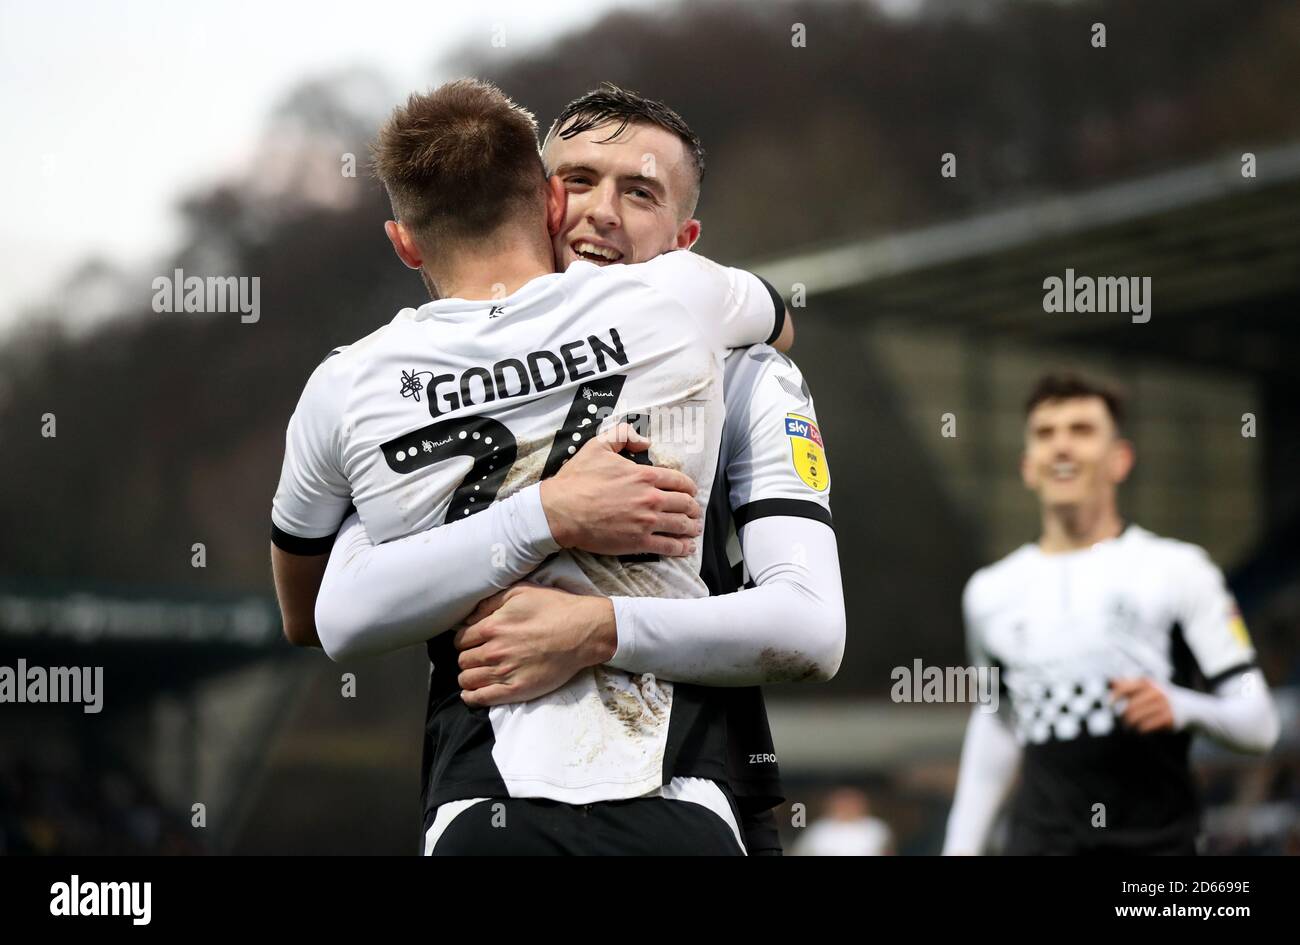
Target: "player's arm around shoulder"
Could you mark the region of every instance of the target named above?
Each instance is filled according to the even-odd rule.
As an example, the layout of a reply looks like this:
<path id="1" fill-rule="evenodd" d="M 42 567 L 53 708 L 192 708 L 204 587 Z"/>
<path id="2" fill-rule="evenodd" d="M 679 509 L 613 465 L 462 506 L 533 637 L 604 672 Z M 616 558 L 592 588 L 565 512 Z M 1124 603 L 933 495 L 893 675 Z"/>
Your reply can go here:
<path id="1" fill-rule="evenodd" d="M 782 353 L 787 353 L 793 348 L 795 333 L 793 318 L 787 305 L 782 301 L 779 322 L 781 326 L 776 336 L 770 343 L 771 347 Z"/>
<path id="2" fill-rule="evenodd" d="M 617 647 L 608 662 L 617 668 L 676 681 L 713 686 L 744 686 L 830 680 L 838 671 L 844 654 L 846 621 L 837 549 L 829 511 L 829 480 L 809 399 L 793 366 L 770 347 L 757 346 L 728 356 L 723 382 L 727 413 L 721 450 L 726 482 L 712 498 L 727 500 L 749 577 L 742 588 L 697 599 L 613 597 Z M 708 534 L 710 560 L 730 568 L 718 543 L 729 536 L 726 528 Z M 771 372 L 779 362 L 782 378 Z"/>
<path id="3" fill-rule="evenodd" d="M 792 346 L 794 338 L 793 323 L 787 307 L 775 287 L 761 277 L 746 270 L 720 265 L 688 249 L 667 252 L 648 262 L 628 267 L 639 279 L 671 296 L 690 312 L 710 342 L 720 348 L 738 348 L 753 344 L 767 343 L 784 352 Z"/>

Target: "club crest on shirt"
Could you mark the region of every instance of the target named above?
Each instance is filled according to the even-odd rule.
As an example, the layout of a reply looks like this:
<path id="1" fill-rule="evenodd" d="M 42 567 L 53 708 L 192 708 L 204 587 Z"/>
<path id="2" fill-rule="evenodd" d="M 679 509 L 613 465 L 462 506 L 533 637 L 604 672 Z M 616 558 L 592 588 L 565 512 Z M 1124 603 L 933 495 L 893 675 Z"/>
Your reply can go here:
<path id="1" fill-rule="evenodd" d="M 795 414 L 787 414 L 785 421 L 785 431 L 791 443 L 793 466 L 802 481 L 812 489 L 819 492 L 825 490 L 829 484 L 829 472 L 824 451 L 823 441 L 817 425 L 811 419 Z"/>
<path id="2" fill-rule="evenodd" d="M 1116 597 L 1110 601 L 1105 610 L 1106 620 L 1106 628 L 1110 633 L 1130 637 L 1135 635 L 1139 632 L 1141 625 L 1141 617 L 1135 603 L 1122 597 Z"/>

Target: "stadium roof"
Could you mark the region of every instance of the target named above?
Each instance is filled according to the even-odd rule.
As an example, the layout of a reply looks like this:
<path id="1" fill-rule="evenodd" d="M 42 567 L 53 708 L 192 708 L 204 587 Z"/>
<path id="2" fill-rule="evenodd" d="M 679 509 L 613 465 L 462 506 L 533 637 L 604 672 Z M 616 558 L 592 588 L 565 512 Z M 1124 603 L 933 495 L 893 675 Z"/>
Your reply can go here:
<path id="1" fill-rule="evenodd" d="M 176 589 L 107 589 L 0 581 L 0 664 L 9 665 L 21 655 L 32 665 L 99 664 L 113 680 L 115 704 L 148 698 L 159 689 L 178 688 L 273 655 L 287 656 L 293 650 L 282 642 L 278 609 L 266 596 L 197 595 Z"/>
<path id="2" fill-rule="evenodd" d="M 274 606 L 263 597 L 250 596 L 236 600 L 182 599 L 152 595 L 105 595 L 74 588 L 62 593 L 26 593 L 7 588 L 0 590 L 0 638 L 13 643 L 38 640 L 61 641 L 79 645 L 111 643 L 202 643 L 262 649 L 280 642 L 280 624 Z"/>
<path id="3" fill-rule="evenodd" d="M 1290 374 L 1292 357 L 1300 348 L 1300 328 L 1293 316 L 1300 289 L 1300 142 L 1257 152 L 1257 177 L 1243 178 L 1241 154 L 1087 191 L 1044 199 L 956 221 L 793 255 L 753 267 L 778 286 L 805 284 L 812 309 L 864 320 L 894 318 L 925 327 L 964 329 L 1013 337 L 1023 341 L 1092 345 L 1211 366 L 1267 374 Z M 1092 276 L 1151 276 L 1153 300 L 1151 322 L 1136 325 L 1128 314 L 1045 313 L 1043 279 L 1069 270 Z"/>

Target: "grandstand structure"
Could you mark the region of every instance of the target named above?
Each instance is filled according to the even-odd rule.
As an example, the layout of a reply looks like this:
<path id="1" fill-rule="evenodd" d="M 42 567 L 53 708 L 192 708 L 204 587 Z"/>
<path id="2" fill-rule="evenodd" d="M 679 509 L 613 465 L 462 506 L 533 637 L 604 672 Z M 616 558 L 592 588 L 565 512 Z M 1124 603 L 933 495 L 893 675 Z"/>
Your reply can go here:
<path id="1" fill-rule="evenodd" d="M 28 667 L 90 667 L 102 669 L 102 705 L 91 715 L 79 704 L 5 704 L 0 732 L 0 808 L 5 808 L 0 840 L 2 852 L 150 853 L 219 851 L 228 848 L 243 817 L 277 719 L 297 689 L 274 602 L 265 596 L 198 595 L 171 588 L 122 588 L 7 581 L 0 585 L 0 665 L 14 667 L 21 658 Z"/>

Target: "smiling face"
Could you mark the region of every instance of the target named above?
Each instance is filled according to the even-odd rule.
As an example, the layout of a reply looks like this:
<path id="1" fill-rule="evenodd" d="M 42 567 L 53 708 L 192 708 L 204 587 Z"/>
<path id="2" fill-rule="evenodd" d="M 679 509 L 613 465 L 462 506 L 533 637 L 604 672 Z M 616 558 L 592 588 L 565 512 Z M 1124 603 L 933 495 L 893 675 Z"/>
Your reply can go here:
<path id="1" fill-rule="evenodd" d="M 1025 453 L 1022 459 L 1022 477 L 1026 486 L 1036 493 L 1045 508 L 1090 507 L 1113 501 L 1118 486 L 1127 476 L 1134 462 L 1131 445 L 1121 438 L 1104 400 L 1099 395 L 1046 400 L 1034 407 L 1027 420 Z"/>
<path id="2" fill-rule="evenodd" d="M 543 159 L 549 174 L 559 178 L 568 196 L 565 220 L 553 241 L 559 271 L 580 259 L 599 265 L 644 262 L 670 250 L 689 248 L 699 236 L 700 223 L 692 218 L 695 191 L 694 171 L 683 141 L 671 131 L 649 123 L 630 122 L 615 138 L 609 139 L 619 123 L 610 122 L 566 139 L 553 134 L 544 148 Z"/>

